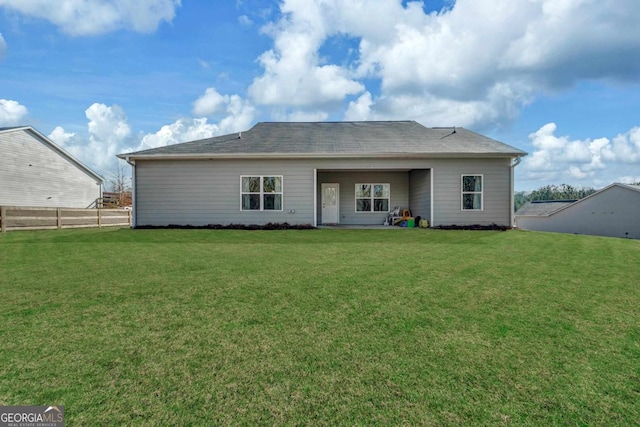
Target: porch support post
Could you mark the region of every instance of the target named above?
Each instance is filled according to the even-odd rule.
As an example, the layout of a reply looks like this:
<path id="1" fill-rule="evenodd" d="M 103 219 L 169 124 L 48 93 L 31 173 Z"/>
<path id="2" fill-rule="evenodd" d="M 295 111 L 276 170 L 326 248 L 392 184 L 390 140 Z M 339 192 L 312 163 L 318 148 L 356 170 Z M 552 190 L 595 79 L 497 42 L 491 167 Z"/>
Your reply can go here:
<path id="1" fill-rule="evenodd" d="M 434 195 L 435 197 L 434 190 L 434 168 L 431 168 L 430 171 L 430 221 L 429 225 L 430 227 L 434 227 Z"/>
<path id="2" fill-rule="evenodd" d="M 317 168 L 314 168 L 313 191 L 313 208 L 314 206 L 313 213 L 313 227 L 317 227 Z"/>

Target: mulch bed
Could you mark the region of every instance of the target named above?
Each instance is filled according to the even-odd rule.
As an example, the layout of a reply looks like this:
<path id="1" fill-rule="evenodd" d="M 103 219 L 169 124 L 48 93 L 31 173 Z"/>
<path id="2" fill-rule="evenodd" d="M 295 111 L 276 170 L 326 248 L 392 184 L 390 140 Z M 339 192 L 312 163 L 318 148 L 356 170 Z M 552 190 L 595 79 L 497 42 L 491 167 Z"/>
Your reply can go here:
<path id="1" fill-rule="evenodd" d="M 503 231 L 510 230 L 511 227 L 504 226 L 500 226 L 496 224 L 489 225 L 467 225 L 463 226 L 453 225 L 447 225 L 431 227 L 435 229 L 452 230 L 494 230 Z"/>
<path id="2" fill-rule="evenodd" d="M 201 229 L 224 230 L 308 230 L 316 228 L 309 224 L 290 224 L 286 223 L 268 223 L 264 225 L 250 224 L 251 225 L 241 224 L 229 224 L 225 225 L 217 224 L 211 224 L 199 226 L 171 224 L 162 226 L 144 225 L 136 226 L 135 229 Z M 454 225 L 443 225 L 430 228 L 445 230 L 490 230 L 505 231 L 511 229 L 511 227 L 501 226 L 494 224 L 489 225 L 466 225 L 462 226 Z"/>
<path id="3" fill-rule="evenodd" d="M 134 227 L 137 229 L 193 229 L 234 230 L 289 230 L 287 229 L 301 230 L 314 229 L 313 225 L 306 224 L 294 225 L 286 223 L 268 223 L 264 225 L 250 224 L 252 225 L 238 224 L 230 224 L 226 225 L 216 224 L 211 224 L 199 226 L 171 224 L 164 226 L 143 225 Z"/>

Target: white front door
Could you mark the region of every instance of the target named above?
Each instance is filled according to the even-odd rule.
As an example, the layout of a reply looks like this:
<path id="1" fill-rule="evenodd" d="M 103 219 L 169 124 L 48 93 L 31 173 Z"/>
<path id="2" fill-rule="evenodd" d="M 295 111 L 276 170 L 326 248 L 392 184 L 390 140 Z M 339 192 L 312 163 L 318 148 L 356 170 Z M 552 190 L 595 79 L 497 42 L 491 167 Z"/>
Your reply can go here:
<path id="1" fill-rule="evenodd" d="M 339 184 L 335 183 L 321 183 L 322 199 L 322 205 L 321 218 L 323 224 L 335 224 L 339 223 Z"/>

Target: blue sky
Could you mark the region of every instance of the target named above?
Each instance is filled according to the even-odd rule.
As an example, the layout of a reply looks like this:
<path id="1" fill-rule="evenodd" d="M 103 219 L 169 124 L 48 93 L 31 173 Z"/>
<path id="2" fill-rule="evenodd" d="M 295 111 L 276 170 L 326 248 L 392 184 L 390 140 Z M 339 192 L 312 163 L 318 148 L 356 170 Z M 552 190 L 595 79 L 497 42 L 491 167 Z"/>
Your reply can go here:
<path id="1" fill-rule="evenodd" d="M 635 0 L 598 1 L 592 0 L 472 0 L 411 2 L 395 0 L 292 0 L 274 1 L 242 0 L 218 2 L 197 0 L 0 0 L 0 126 L 32 125 L 106 177 L 115 169 L 115 154 L 244 130 L 261 121 L 388 120 L 415 120 L 427 126 L 462 126 L 497 139 L 530 153 L 516 169 L 516 190 L 531 190 L 543 185 L 564 183 L 600 188 L 612 182 L 640 182 L 640 4 Z"/>

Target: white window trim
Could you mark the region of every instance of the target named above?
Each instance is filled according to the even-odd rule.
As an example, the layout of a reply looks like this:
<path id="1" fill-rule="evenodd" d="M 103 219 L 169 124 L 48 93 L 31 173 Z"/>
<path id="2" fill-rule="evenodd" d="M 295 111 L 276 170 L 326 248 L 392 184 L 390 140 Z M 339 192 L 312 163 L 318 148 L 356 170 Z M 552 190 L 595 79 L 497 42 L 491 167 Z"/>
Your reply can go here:
<path id="1" fill-rule="evenodd" d="M 466 173 L 461 175 L 461 181 L 460 179 L 461 187 L 460 186 L 461 193 L 461 197 L 460 201 L 461 205 L 461 212 L 480 212 L 484 210 L 484 196 L 485 182 L 483 174 L 473 173 Z M 477 176 L 481 177 L 482 190 L 478 192 L 476 191 L 464 191 L 464 176 Z M 481 205 L 481 209 L 464 209 L 464 194 L 480 194 Z"/>
<path id="2" fill-rule="evenodd" d="M 240 175 L 240 194 L 239 199 L 241 212 L 280 212 L 284 211 L 284 180 L 283 175 L 276 175 L 267 174 L 263 175 Z M 260 193 L 251 193 L 242 191 L 242 186 L 243 178 L 248 178 L 251 177 L 256 177 L 260 179 Z M 260 194 L 260 209 L 258 210 L 246 209 L 248 210 L 243 209 L 243 194 Z M 263 187 L 263 177 L 273 177 L 280 178 L 281 182 L 281 192 L 269 192 L 265 193 Z M 269 210 L 264 209 L 264 198 L 263 198 L 265 194 L 281 194 L 281 209 L 267 209 Z"/>
<path id="3" fill-rule="evenodd" d="M 373 185 L 387 185 L 389 189 L 388 204 L 388 211 L 373 211 L 375 210 L 367 211 L 357 211 L 357 199 L 360 199 L 356 195 L 355 190 L 354 193 L 354 212 L 358 214 L 375 214 L 386 213 L 390 212 L 391 208 L 391 187 L 390 183 L 379 183 L 362 182 L 354 184 L 354 191 L 359 185 L 371 185 L 372 187 L 371 205 L 373 209 L 373 198 L 374 200 L 373 191 Z"/>

